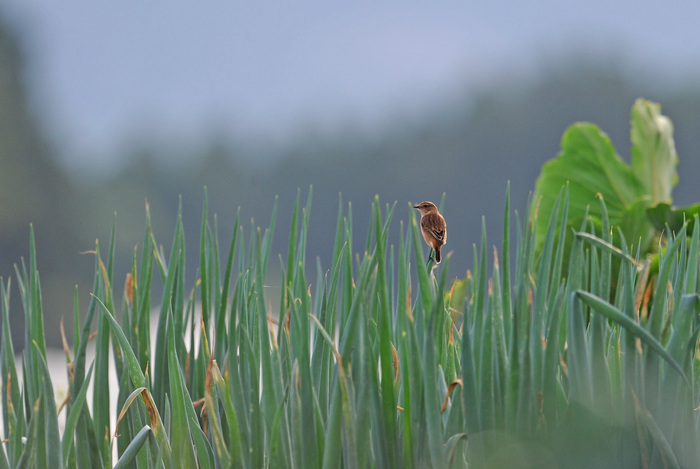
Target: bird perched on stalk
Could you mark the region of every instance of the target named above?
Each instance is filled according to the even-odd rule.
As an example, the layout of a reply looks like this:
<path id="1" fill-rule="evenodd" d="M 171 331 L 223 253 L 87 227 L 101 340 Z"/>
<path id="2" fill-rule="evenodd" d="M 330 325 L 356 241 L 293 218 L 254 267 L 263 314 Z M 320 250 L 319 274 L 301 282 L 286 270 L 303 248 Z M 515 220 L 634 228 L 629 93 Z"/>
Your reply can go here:
<path id="1" fill-rule="evenodd" d="M 429 201 L 425 201 L 413 206 L 421 213 L 420 227 L 425 242 L 431 247 L 431 253 L 428 260 L 434 260 L 437 265 L 441 262 L 441 248 L 446 242 L 446 224 L 442 215 L 440 214 L 436 205 Z M 432 252 L 436 254 L 432 258 Z"/>

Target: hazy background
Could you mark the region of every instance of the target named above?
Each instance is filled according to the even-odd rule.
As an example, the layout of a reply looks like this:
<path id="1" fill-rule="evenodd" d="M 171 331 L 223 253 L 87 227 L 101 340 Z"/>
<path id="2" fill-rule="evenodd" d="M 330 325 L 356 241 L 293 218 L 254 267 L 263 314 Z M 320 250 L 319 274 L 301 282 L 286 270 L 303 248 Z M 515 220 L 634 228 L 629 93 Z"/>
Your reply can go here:
<path id="1" fill-rule="evenodd" d="M 481 217 L 485 215 L 491 244 L 500 241 L 506 183 L 510 180 L 513 206 L 522 214 L 542 163 L 556 155 L 563 130 L 575 121 L 588 120 L 600 125 L 610 136 L 620 155 L 629 160 L 629 110 L 637 96 L 659 101 L 675 124 L 680 178 L 675 194 L 679 206 L 698 201 L 700 75 L 700 3 L 590 2 L 449 2 L 432 3 L 236 2 L 123 2 L 12 0 L 0 7 L 0 277 L 14 276 L 14 264 L 28 255 L 29 223 L 34 223 L 49 342 L 59 344 L 58 321 L 64 315 L 70 324 L 74 285 L 80 285 L 82 311 L 86 308 L 95 258 L 79 253 L 93 248 L 96 238 L 106 247 L 116 210 L 118 239 L 115 288 L 119 293 L 134 247 L 143 238 L 145 198 L 150 203 L 157 240 L 169 247 L 179 198 L 182 194 L 192 280 L 195 274 L 203 189 L 208 186 L 211 212 L 217 212 L 222 240 L 228 238 L 236 209 L 240 206 L 246 229 L 250 218 L 266 227 L 275 195 L 280 195 L 276 251 L 283 254 L 294 200 L 299 188 L 304 201 L 310 184 L 314 187 L 309 256 L 320 256 L 324 268 L 328 268 L 339 194 L 353 205 L 357 247 L 363 244 L 371 201 L 377 193 L 385 203 L 398 202 L 397 220 L 407 220 L 409 202 L 440 199 L 445 191 L 452 277 L 462 276 L 472 261 L 472 245 L 480 241 Z M 13 279 L 12 320 L 16 346 L 21 346 L 22 308 Z"/>

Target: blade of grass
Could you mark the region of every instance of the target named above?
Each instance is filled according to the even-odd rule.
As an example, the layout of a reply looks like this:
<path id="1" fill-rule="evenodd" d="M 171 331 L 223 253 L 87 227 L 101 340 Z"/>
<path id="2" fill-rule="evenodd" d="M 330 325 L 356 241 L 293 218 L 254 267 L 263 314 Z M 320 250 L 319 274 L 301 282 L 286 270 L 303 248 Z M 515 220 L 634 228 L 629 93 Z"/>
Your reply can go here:
<path id="1" fill-rule="evenodd" d="M 175 349 L 175 339 L 172 321 L 168 321 L 168 340 L 167 344 L 170 390 L 169 396 L 172 400 L 172 425 L 170 435 L 170 439 L 173 450 L 173 458 L 180 465 L 184 467 L 196 467 L 196 459 L 195 450 L 191 435 L 191 430 L 186 408 L 186 394 L 184 391 L 183 380 Z"/>
<path id="2" fill-rule="evenodd" d="M 228 434 L 230 441 L 228 451 L 230 448 L 230 467 L 237 469 L 243 467 L 241 438 L 237 415 L 230 394 L 230 384 L 225 381 L 221 373 L 215 360 L 210 368 L 211 378 L 217 390 L 219 398 L 222 399 L 225 419 L 228 425 Z"/>
<path id="3" fill-rule="evenodd" d="M 35 342 L 31 345 L 36 348 L 41 367 L 42 396 L 41 400 L 40 413 L 43 409 L 42 419 L 40 421 L 43 425 L 43 438 L 38 438 L 39 449 L 38 454 L 38 467 L 49 467 L 59 469 L 63 467 L 61 452 L 60 438 L 55 400 L 51 378 L 45 359 L 40 352 L 39 347 Z"/>
<path id="4" fill-rule="evenodd" d="M 439 383 L 436 363 L 434 339 L 432 332 L 437 315 L 437 311 L 432 312 L 428 328 L 428 332 L 425 337 L 424 350 L 424 361 L 423 370 L 425 374 L 424 382 L 425 384 L 425 403 L 426 427 L 428 439 L 427 443 L 430 449 L 430 458 L 432 467 L 446 467 L 443 434 L 444 432 L 440 415 L 441 400 L 438 394 L 438 387 Z"/>
<path id="5" fill-rule="evenodd" d="M 184 229 L 182 223 L 182 201 L 180 200 L 177 217 L 174 238 L 170 254 L 170 265 L 166 266 L 161 255 L 156 255 L 164 282 L 159 318 L 156 333 L 155 351 L 153 373 L 153 395 L 158 408 L 164 408 L 165 396 L 169 381 L 167 361 L 167 328 L 168 308 L 173 308 L 174 311 L 182 311 L 179 304 L 173 304 L 174 292 L 180 291 L 176 286 L 178 276 L 184 268 L 179 262 L 184 256 Z M 147 219 L 149 224 L 150 231 L 150 219 Z M 157 245 L 154 239 L 153 246 Z M 178 333 L 183 329 L 178 328 Z M 137 383 L 135 387 L 141 387 Z M 179 301 L 184 301 L 181 297 Z"/>
<path id="6" fill-rule="evenodd" d="M 379 315 L 377 321 L 379 353 L 381 372 L 381 392 L 386 434 L 380 436 L 385 439 L 389 460 L 398 467 L 401 467 L 400 455 L 396 447 L 396 405 L 393 376 L 393 359 L 391 334 L 392 330 L 391 307 L 388 288 L 386 266 L 388 228 L 392 218 L 393 211 L 396 205 L 387 213 L 386 220 L 382 224 L 381 208 L 378 196 L 375 196 L 374 211 L 376 229 L 376 249 L 378 261 L 377 265 L 379 308 Z"/>
<path id="7" fill-rule="evenodd" d="M 93 387 L 93 417 L 94 431 L 98 441 L 103 464 L 108 467 L 112 465 L 111 460 L 111 453 L 109 449 L 110 421 L 110 394 L 109 371 L 110 330 L 105 315 L 99 315 L 97 322 L 97 335 L 95 341 L 95 357 L 94 361 L 95 373 L 95 379 Z M 104 264 L 100 258 L 99 263 L 104 289 L 104 303 L 108 311 L 114 311 L 114 305 L 112 294 L 111 280 Z"/>
<path id="8" fill-rule="evenodd" d="M 0 388 L 3 392 L 0 400 L 2 407 L 3 434 L 7 439 L 11 436 L 24 434 L 22 430 L 26 429 L 26 425 L 23 401 L 20 391 L 20 385 L 16 368 L 9 318 L 10 306 L 10 292 L 11 282 L 9 278 L 6 285 L 0 278 L 0 307 L 2 311 L 2 343 L 0 347 L 1 360 L 0 364 L 1 376 Z M 18 461 L 21 450 L 21 438 L 12 438 L 7 448 L 9 463 L 13 464 Z"/>
<path id="9" fill-rule="evenodd" d="M 16 466 L 16 469 L 25 469 L 37 467 L 42 467 L 37 465 L 37 452 L 34 447 L 38 444 L 40 422 L 38 422 L 40 413 L 40 399 L 34 403 L 32 414 L 32 417 L 29 422 L 29 426 L 27 430 L 27 437 L 22 451 Z"/>
<path id="10" fill-rule="evenodd" d="M 150 427 L 145 425 L 130 442 L 127 448 L 115 464 L 113 469 L 118 469 L 130 467 L 134 464 L 134 460 L 144 444 L 149 438 L 153 438 L 153 434 Z"/>
<path id="11" fill-rule="evenodd" d="M 65 426 L 63 432 L 63 437 L 61 443 L 61 447 L 64 466 L 68 466 L 68 464 L 70 453 L 73 447 L 74 435 L 75 430 L 78 424 L 78 419 L 83 410 L 86 400 L 87 392 L 94 365 L 94 361 L 88 370 L 87 374 L 78 394 L 75 397 L 72 403 L 69 414 L 67 416 Z"/>

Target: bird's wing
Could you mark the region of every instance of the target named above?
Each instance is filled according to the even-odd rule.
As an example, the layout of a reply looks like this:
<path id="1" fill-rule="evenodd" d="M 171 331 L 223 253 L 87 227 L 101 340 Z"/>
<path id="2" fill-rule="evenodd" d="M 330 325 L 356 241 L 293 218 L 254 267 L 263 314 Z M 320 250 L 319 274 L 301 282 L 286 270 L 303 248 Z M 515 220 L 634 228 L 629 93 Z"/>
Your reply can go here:
<path id="1" fill-rule="evenodd" d="M 444 242 L 445 238 L 445 229 L 440 229 L 435 226 L 435 222 L 430 217 L 426 216 L 421 219 L 421 226 L 437 240 L 443 242 Z"/>
<path id="2" fill-rule="evenodd" d="M 442 241 L 444 242 L 445 238 L 445 230 L 439 230 L 433 229 L 429 231 L 431 232 L 431 233 L 437 240 Z"/>

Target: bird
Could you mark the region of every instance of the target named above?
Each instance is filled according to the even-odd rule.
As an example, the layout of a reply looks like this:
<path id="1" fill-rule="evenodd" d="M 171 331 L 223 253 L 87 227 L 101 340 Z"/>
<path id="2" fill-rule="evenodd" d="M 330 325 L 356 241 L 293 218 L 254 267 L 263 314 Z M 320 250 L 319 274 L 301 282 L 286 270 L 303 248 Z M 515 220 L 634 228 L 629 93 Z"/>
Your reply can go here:
<path id="1" fill-rule="evenodd" d="M 413 206 L 421 213 L 420 227 L 425 242 L 431 247 L 431 254 L 428 261 L 434 260 L 436 264 L 441 263 L 441 248 L 446 242 L 447 233 L 445 220 L 438 210 L 437 206 L 433 202 L 425 201 Z M 432 250 L 435 254 L 434 259 L 432 257 Z"/>

